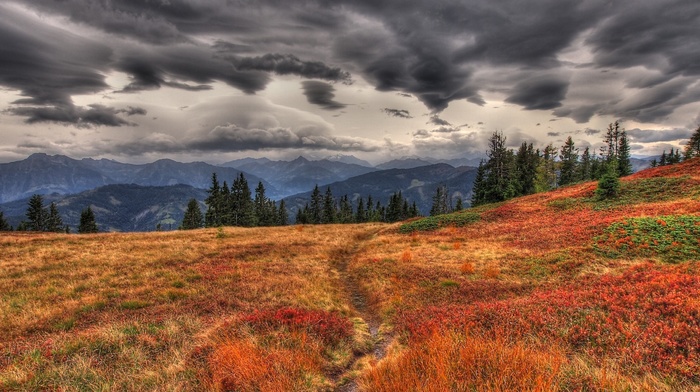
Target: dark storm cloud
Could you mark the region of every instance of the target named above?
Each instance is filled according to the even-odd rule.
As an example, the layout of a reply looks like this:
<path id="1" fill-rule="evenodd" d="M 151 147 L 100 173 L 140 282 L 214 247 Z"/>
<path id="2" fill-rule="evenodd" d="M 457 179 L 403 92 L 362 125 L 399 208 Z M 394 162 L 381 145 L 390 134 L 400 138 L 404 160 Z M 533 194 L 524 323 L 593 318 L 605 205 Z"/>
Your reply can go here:
<path id="1" fill-rule="evenodd" d="M 122 109 L 117 111 L 117 112 L 126 114 L 127 116 L 138 115 L 146 115 L 147 111 L 143 108 L 137 107 L 128 106 L 126 109 Z"/>
<path id="2" fill-rule="evenodd" d="M 692 134 L 691 130 L 685 129 L 657 130 L 644 130 L 636 128 L 637 129 L 627 130 L 626 132 L 631 141 L 639 143 L 660 142 L 668 142 L 688 139 Z"/>
<path id="3" fill-rule="evenodd" d="M 233 58 L 230 60 L 239 71 L 262 71 L 269 72 L 281 75 L 296 75 L 307 78 L 313 78 L 348 83 L 352 82 L 350 74 L 337 67 L 330 67 L 322 62 L 318 61 L 303 61 L 295 56 L 290 54 L 264 54 L 266 55 L 255 57 Z"/>
<path id="4" fill-rule="evenodd" d="M 585 123 L 597 114 L 647 121 L 662 120 L 679 107 L 700 100 L 693 88 L 675 83 L 680 77 L 694 78 L 700 74 L 700 51 L 696 40 L 700 33 L 700 8 L 695 0 L 675 0 L 612 2 L 604 0 L 558 0 L 510 1 L 416 0 L 396 1 L 356 0 L 285 2 L 274 0 L 249 2 L 169 0 L 121 0 L 99 1 L 75 0 L 14 0 L 47 16 L 57 16 L 107 37 L 118 37 L 119 44 L 103 39 L 113 49 L 92 43 L 77 46 L 75 37 L 66 40 L 61 34 L 44 34 L 34 21 L 12 25 L 12 16 L 0 17 L 0 84 L 20 91 L 25 97 L 17 103 L 37 105 L 69 104 L 71 96 L 106 90 L 104 75 L 115 69 L 130 75 L 131 84 L 113 87 L 126 93 L 169 87 L 197 92 L 209 88 L 218 80 L 249 94 L 263 90 L 275 75 L 290 75 L 336 82 L 351 82 L 351 74 L 370 83 L 378 90 L 416 97 L 434 113 L 444 110 L 451 102 L 462 100 L 484 106 L 483 91 L 506 91 L 507 101 L 529 110 L 554 110 L 554 115 Z M 570 98 L 566 96 L 574 86 L 556 76 L 568 68 L 608 70 L 614 68 L 626 71 L 632 68 L 655 70 L 655 74 L 632 76 L 623 80 L 626 88 L 638 89 L 637 94 L 654 96 L 649 100 L 619 104 L 624 96 Z M 586 45 L 585 52 L 594 55 L 590 63 L 566 63 L 560 54 L 574 45 Z M 502 75 L 518 69 L 518 82 Z M 495 73 L 479 77 L 479 70 L 494 69 Z M 604 89 L 603 80 L 590 81 Z M 69 64 L 66 53 L 78 58 Z M 22 33 L 28 25 L 33 34 Z"/>
<path id="5" fill-rule="evenodd" d="M 536 78 L 538 79 L 527 80 L 519 83 L 514 86 L 514 92 L 506 100 L 506 102 L 513 103 L 523 106 L 527 110 L 542 110 L 553 109 L 561 106 L 561 102 L 565 98 L 568 86 L 567 82 L 561 80 L 549 78 Z"/>
<path id="6" fill-rule="evenodd" d="M 312 104 L 317 105 L 326 110 L 338 110 L 346 107 L 347 105 L 338 102 L 334 100 L 335 94 L 334 95 L 335 88 L 330 84 L 318 81 L 304 81 L 302 84 L 303 93 L 307 98 L 308 102 Z"/>
<path id="7" fill-rule="evenodd" d="M 435 115 L 431 115 L 427 124 L 431 124 L 439 126 L 451 126 L 452 124 L 445 120 L 441 119 L 438 115 L 434 114 Z"/>
<path id="8" fill-rule="evenodd" d="M 23 106 L 7 109 L 10 114 L 26 117 L 25 121 L 29 124 L 47 122 L 67 124 L 71 124 L 82 128 L 86 128 L 94 126 L 108 126 L 112 127 L 127 126 L 135 126 L 136 124 L 125 120 L 118 116 L 119 113 L 124 113 L 125 111 L 97 104 L 93 104 L 86 107 L 78 107 L 73 105 L 57 106 L 33 107 Z"/>
<path id="9" fill-rule="evenodd" d="M 408 110 L 402 109 L 383 108 L 381 111 L 390 116 L 395 117 L 408 119 L 413 118 Z"/>

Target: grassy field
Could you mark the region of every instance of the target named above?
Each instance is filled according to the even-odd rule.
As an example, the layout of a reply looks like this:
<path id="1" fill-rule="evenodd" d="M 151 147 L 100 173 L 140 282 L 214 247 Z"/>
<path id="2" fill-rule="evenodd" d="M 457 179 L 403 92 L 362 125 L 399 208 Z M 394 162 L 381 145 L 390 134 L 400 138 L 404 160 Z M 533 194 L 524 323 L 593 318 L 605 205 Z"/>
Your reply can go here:
<path id="1" fill-rule="evenodd" d="M 1 233 L 0 238 L 0 390 L 308 391 L 617 390 L 700 390 L 700 158 L 682 164 L 647 170 L 623 179 L 620 198 L 604 203 L 594 199 L 595 183 L 586 183 L 450 215 L 390 225 L 380 224 L 207 229 L 187 232 L 78 235 Z"/>

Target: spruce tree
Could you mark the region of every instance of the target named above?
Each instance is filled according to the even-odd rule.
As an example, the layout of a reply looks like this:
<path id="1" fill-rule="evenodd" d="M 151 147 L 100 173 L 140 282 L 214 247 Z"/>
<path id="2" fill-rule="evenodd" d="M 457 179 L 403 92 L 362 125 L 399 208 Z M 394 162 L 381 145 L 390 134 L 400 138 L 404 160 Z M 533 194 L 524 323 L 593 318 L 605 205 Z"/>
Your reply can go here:
<path id="1" fill-rule="evenodd" d="M 589 147 L 587 146 L 584 150 L 581 156 L 580 162 L 577 169 L 578 173 L 577 175 L 579 179 L 583 181 L 587 181 L 592 179 L 591 165 L 592 161 Z"/>
<path id="2" fill-rule="evenodd" d="M 535 182 L 535 188 L 536 192 L 545 192 L 556 187 L 556 165 L 555 158 L 557 151 L 551 143 L 543 149 L 543 153 L 537 168 L 537 174 Z"/>
<path id="3" fill-rule="evenodd" d="M 43 196 L 36 194 L 29 199 L 28 204 L 28 208 L 26 212 L 27 222 L 27 231 L 45 231 L 47 224 L 48 213 L 44 207 L 43 202 Z"/>
<path id="4" fill-rule="evenodd" d="M 444 184 L 437 187 L 434 197 L 433 195 L 433 203 L 430 211 L 430 215 L 433 216 L 449 213 L 450 212 L 449 197 L 449 193 L 447 188 Z"/>
<path id="5" fill-rule="evenodd" d="M 485 185 L 486 168 L 484 163 L 482 159 L 479 164 L 476 175 L 473 185 L 472 190 L 471 205 L 475 207 L 485 203 L 486 201 L 485 191 L 486 183 Z"/>
<path id="6" fill-rule="evenodd" d="M 537 167 L 539 163 L 539 152 L 535 151 L 532 143 L 528 144 L 523 142 L 516 154 L 515 161 L 517 195 L 528 195 L 535 192 L 535 183 L 537 171 Z"/>
<path id="7" fill-rule="evenodd" d="M 321 223 L 331 224 L 336 222 L 336 206 L 334 198 L 330 187 L 327 187 L 323 200 L 323 204 L 322 219 Z"/>
<path id="8" fill-rule="evenodd" d="M 288 212 L 286 207 L 286 203 L 284 199 L 283 198 L 280 202 L 279 207 L 277 211 L 277 225 L 284 226 L 288 225 L 289 221 L 289 219 Z"/>
<path id="9" fill-rule="evenodd" d="M 255 190 L 254 208 L 258 223 L 259 226 L 270 226 L 274 225 L 275 221 L 275 216 L 273 212 L 274 206 L 271 206 L 269 201 L 265 195 L 265 189 L 263 184 L 260 181 Z"/>
<path id="10" fill-rule="evenodd" d="M 618 156 L 617 154 L 618 170 L 619 176 L 623 177 L 632 174 L 632 166 L 630 160 L 630 145 L 629 147 L 626 131 L 622 130 L 619 135 L 618 146 Z"/>
<path id="11" fill-rule="evenodd" d="M 323 198 L 321 194 L 320 190 L 316 184 L 311 195 L 309 210 L 309 214 L 308 218 L 310 223 L 316 224 L 320 224 L 322 222 L 323 206 Z"/>
<path id="12" fill-rule="evenodd" d="M 365 210 L 364 201 L 362 197 L 359 197 L 357 204 L 357 206 L 355 218 L 355 222 L 360 223 L 366 222 L 366 214 Z"/>
<path id="13" fill-rule="evenodd" d="M 506 200 L 516 195 L 514 155 L 513 151 L 506 148 L 506 137 L 500 132 L 494 132 L 489 140 L 489 151 L 487 152 L 488 160 L 486 164 L 485 191 L 485 201 L 490 203 Z"/>
<path id="14" fill-rule="evenodd" d="M 459 211 L 463 210 L 463 202 L 461 197 L 458 197 L 456 201 L 455 207 L 454 209 L 455 211 Z"/>
<path id="15" fill-rule="evenodd" d="M 205 201 L 208 207 L 205 216 L 205 227 L 216 227 L 222 225 L 222 206 L 223 208 L 221 190 L 215 171 L 212 175 L 212 183 L 207 193 L 209 194 Z"/>
<path id="16" fill-rule="evenodd" d="M 12 228 L 4 216 L 4 212 L 2 211 L 0 211 L 0 231 L 10 231 L 13 229 Z"/>
<path id="17" fill-rule="evenodd" d="M 49 207 L 48 215 L 46 220 L 46 224 L 45 231 L 52 232 L 65 232 L 65 228 L 62 219 L 54 202 L 52 202 Z"/>
<path id="18" fill-rule="evenodd" d="M 697 156 L 700 156 L 700 125 L 695 131 L 687 143 L 685 148 L 684 155 L 684 159 L 690 159 Z"/>
<path id="19" fill-rule="evenodd" d="M 600 179 L 595 193 L 598 199 L 602 200 L 614 198 L 618 196 L 620 188 L 620 183 L 618 173 L 617 171 L 618 167 L 617 163 L 614 159 L 608 166 L 607 172 Z"/>
<path id="20" fill-rule="evenodd" d="M 344 195 L 340 200 L 339 206 L 338 223 L 354 223 L 354 218 L 352 205 L 348 199 L 348 195 Z"/>
<path id="21" fill-rule="evenodd" d="M 78 233 L 98 233 L 98 228 L 96 223 L 95 216 L 90 206 L 89 206 L 81 212 L 80 222 L 78 228 Z"/>
<path id="22" fill-rule="evenodd" d="M 564 144 L 561 148 L 560 155 L 560 168 L 559 185 L 562 186 L 578 181 L 577 175 L 578 155 L 578 149 L 576 149 L 572 138 L 569 136 Z"/>
<path id="23" fill-rule="evenodd" d="M 196 199 L 193 198 L 189 200 L 183 219 L 180 229 L 185 230 L 197 229 L 202 227 L 204 223 L 202 213 L 198 203 Z"/>

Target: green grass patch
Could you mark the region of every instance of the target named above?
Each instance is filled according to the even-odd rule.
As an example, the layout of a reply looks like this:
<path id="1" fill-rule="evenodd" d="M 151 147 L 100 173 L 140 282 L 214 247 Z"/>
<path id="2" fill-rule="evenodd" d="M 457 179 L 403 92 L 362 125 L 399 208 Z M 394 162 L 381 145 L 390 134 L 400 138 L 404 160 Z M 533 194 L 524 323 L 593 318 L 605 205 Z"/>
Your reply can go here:
<path id="1" fill-rule="evenodd" d="M 405 234 L 414 232 L 415 231 L 432 231 L 440 228 L 452 226 L 455 227 L 461 227 L 478 221 L 481 219 L 480 214 L 472 212 L 456 212 L 458 213 L 447 214 L 427 217 L 407 223 L 403 224 L 399 229 L 400 232 Z"/>
<path id="2" fill-rule="evenodd" d="M 144 308 L 150 305 L 149 304 L 149 303 L 142 301 L 134 300 L 132 301 L 125 301 L 120 304 L 120 308 L 128 310 L 136 310 Z"/>
<path id="3" fill-rule="evenodd" d="M 443 287 L 447 288 L 454 287 L 458 287 L 459 285 L 459 283 L 453 280 L 445 280 L 440 282 L 440 286 Z"/>
<path id="4" fill-rule="evenodd" d="M 692 194 L 696 194 L 700 192 L 700 184 L 694 181 L 688 176 L 680 177 L 665 177 L 647 178 L 630 181 L 622 181 L 620 185 L 620 191 L 618 197 L 600 201 L 593 198 L 588 201 L 592 202 L 594 210 L 603 210 L 616 207 L 643 203 L 667 201 L 685 197 Z"/>
<path id="5" fill-rule="evenodd" d="M 598 252 L 608 257 L 658 257 L 667 262 L 677 262 L 691 260 L 700 260 L 700 216 L 670 216 L 631 218 L 621 222 L 615 223 L 606 228 L 603 234 L 595 238 L 594 246 Z"/>

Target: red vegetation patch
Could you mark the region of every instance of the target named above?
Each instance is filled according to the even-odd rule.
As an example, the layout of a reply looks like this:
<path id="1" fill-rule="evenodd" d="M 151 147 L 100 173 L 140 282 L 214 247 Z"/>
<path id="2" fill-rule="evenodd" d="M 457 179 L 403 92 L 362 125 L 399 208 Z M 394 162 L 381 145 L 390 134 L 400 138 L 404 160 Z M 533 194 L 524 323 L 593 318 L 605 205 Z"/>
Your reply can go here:
<path id="1" fill-rule="evenodd" d="M 468 330 L 492 338 L 521 339 L 530 336 L 539 338 L 543 344 L 558 343 L 594 357 L 614 360 L 625 368 L 640 372 L 656 371 L 662 374 L 678 374 L 694 381 L 700 380 L 700 303 L 697 299 L 700 295 L 700 279 L 694 266 L 657 266 L 649 264 L 631 268 L 620 276 L 607 275 L 585 278 L 573 285 L 547 291 L 537 291 L 526 298 L 476 303 L 470 306 L 434 307 L 417 311 L 406 311 L 398 313 L 397 322 L 399 330 L 407 334 L 409 341 L 420 341 L 428 338 L 437 330 L 445 329 Z"/>
<path id="2" fill-rule="evenodd" d="M 353 336 L 353 327 L 351 322 L 346 318 L 341 316 L 337 313 L 319 310 L 311 310 L 295 308 L 283 308 L 275 310 L 270 310 L 256 311 L 242 318 L 242 322 L 247 324 L 257 331 L 265 333 L 285 328 L 292 332 L 305 332 L 323 341 L 324 343 L 333 345 L 338 343 Z"/>
<path id="3" fill-rule="evenodd" d="M 672 177 L 689 176 L 697 178 L 700 177 L 700 156 L 678 164 L 657 167 L 644 170 L 627 177 L 625 179 L 636 179 L 658 177 Z"/>

